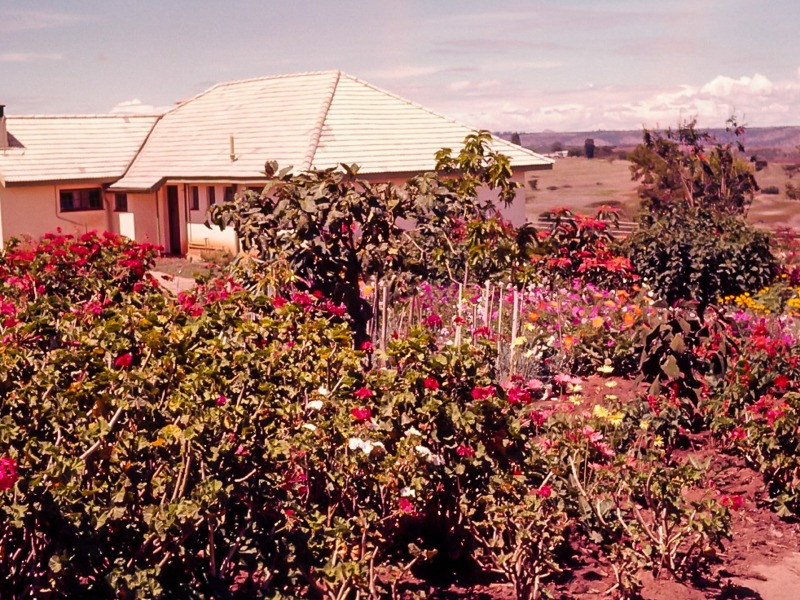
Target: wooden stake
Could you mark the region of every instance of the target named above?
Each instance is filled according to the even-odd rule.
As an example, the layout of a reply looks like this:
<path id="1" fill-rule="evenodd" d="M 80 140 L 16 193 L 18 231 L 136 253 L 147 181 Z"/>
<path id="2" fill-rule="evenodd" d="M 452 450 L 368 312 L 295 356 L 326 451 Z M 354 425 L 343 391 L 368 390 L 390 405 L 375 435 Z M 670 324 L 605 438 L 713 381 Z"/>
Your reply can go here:
<path id="1" fill-rule="evenodd" d="M 513 307 L 512 318 L 511 341 L 509 363 L 509 368 L 510 372 L 509 375 L 513 375 L 515 371 L 515 360 L 516 340 L 518 335 L 519 301 L 519 292 L 515 287 L 513 294 Z"/>

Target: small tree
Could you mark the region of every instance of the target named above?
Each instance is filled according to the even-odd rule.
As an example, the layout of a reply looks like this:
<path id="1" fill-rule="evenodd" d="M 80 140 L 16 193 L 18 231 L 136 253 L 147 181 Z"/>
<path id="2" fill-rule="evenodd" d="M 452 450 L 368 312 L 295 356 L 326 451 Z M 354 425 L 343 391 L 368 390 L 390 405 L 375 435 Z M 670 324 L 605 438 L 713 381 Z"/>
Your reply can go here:
<path id="1" fill-rule="evenodd" d="M 511 143 L 518 145 L 521 145 L 521 141 L 520 136 L 518 132 L 514 132 L 511 137 Z"/>
<path id="2" fill-rule="evenodd" d="M 681 124 L 676 130 L 669 129 L 664 132 L 654 132 L 644 129 L 643 142 L 629 155 L 633 179 L 640 182 L 638 193 L 642 199 L 643 207 L 653 212 L 663 212 L 677 205 L 691 208 L 701 206 L 741 215 L 746 214 L 758 188 L 749 164 L 736 153 L 745 151 L 741 139 L 744 133 L 744 127 L 737 124 L 734 117 L 728 120 L 727 130 L 732 140 L 721 143 L 708 133 L 697 130 L 695 119 Z"/>
<path id="3" fill-rule="evenodd" d="M 584 145 L 584 151 L 586 158 L 590 159 L 594 158 L 595 150 L 595 144 L 593 138 L 586 138 Z"/>
<path id="4" fill-rule="evenodd" d="M 449 148 L 436 154 L 436 171 L 418 176 L 400 187 L 388 183 L 374 184 L 358 178 L 358 167 L 344 165 L 340 168 L 294 174 L 288 169 L 279 170 L 276 162 L 267 163 L 265 172 L 268 180 L 262 193 L 247 192 L 238 195 L 233 201 L 212 207 L 210 221 L 221 227 L 232 226 L 239 237 L 244 253 L 264 265 L 283 261 L 293 274 L 295 287 L 319 293 L 333 303 L 343 305 L 351 321 L 356 347 L 368 340 L 367 325 L 371 316 L 369 307 L 361 296 L 360 285 L 374 278 L 427 276 L 438 269 L 461 277 L 470 261 L 478 264 L 483 256 L 481 249 L 470 248 L 471 240 L 482 241 L 499 233 L 493 224 L 499 217 L 494 200 L 480 200 L 479 188 L 487 187 L 496 191 L 500 202 L 511 204 L 519 184 L 511 181 L 511 168 L 507 157 L 490 149 L 491 134 L 481 131 L 467 137 L 463 149 L 455 156 Z M 491 231 L 482 233 L 475 223 L 482 224 Z"/>
<path id="5" fill-rule="evenodd" d="M 643 211 L 640 226 L 627 240 L 628 253 L 636 270 L 660 298 L 670 303 L 686 300 L 697 301 L 701 313 L 721 296 L 746 292 L 767 285 L 775 272 L 776 262 L 771 252 L 769 234 L 756 230 L 743 219 L 758 188 L 749 163 L 741 159 L 737 153 L 744 150 L 740 139 L 745 130 L 731 118 L 727 126 L 733 141 L 719 142 L 706 133 L 697 131 L 694 120 L 681 124 L 676 131 L 656 132 L 644 131 L 644 141 L 630 154 L 632 177 L 640 182 L 639 189 Z"/>

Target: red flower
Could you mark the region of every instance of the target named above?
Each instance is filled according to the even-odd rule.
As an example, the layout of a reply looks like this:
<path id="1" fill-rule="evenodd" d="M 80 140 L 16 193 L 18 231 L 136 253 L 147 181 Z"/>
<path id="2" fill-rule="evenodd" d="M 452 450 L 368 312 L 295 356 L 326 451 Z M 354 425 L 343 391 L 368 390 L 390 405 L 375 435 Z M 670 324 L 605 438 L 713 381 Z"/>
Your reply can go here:
<path id="1" fill-rule="evenodd" d="M 508 400 L 510 404 L 515 404 L 522 403 L 527 404 L 532 402 L 532 398 L 529 392 L 524 390 L 517 386 L 513 386 L 507 391 L 508 396 Z"/>
<path id="2" fill-rule="evenodd" d="M 373 396 L 375 394 L 371 390 L 366 387 L 363 387 L 357 390 L 356 390 L 354 394 L 357 398 L 362 399 L 368 398 Z"/>
<path id="3" fill-rule="evenodd" d="M 274 308 L 278 309 L 284 306 L 288 302 L 287 299 L 282 297 L 277 296 L 272 299 L 272 304 Z"/>
<path id="4" fill-rule="evenodd" d="M 224 395 L 218 395 L 216 402 L 217 406 L 222 406 L 226 404 L 228 400 L 227 399 Z"/>
<path id="5" fill-rule="evenodd" d="M 747 438 L 747 431 L 741 427 L 737 427 L 730 431 L 732 432 L 730 434 L 732 440 L 741 440 Z"/>
<path id="6" fill-rule="evenodd" d="M 133 361 L 133 357 L 131 353 L 128 352 L 119 356 L 115 361 L 115 367 L 119 369 L 126 369 L 130 367 Z"/>
<path id="7" fill-rule="evenodd" d="M 363 341 L 360 347 L 360 350 L 369 353 L 373 352 L 374 348 L 372 342 L 368 341 Z"/>
<path id="8" fill-rule="evenodd" d="M 425 389 L 435 391 L 439 389 L 440 385 L 437 379 L 431 377 L 427 377 L 424 381 L 424 385 Z"/>
<path id="9" fill-rule="evenodd" d="M 533 491 L 533 493 L 541 497 L 545 498 L 549 498 L 552 494 L 552 486 L 544 484 L 538 489 Z"/>
<path id="10" fill-rule="evenodd" d="M 460 456 L 467 458 L 472 458 L 475 454 L 475 450 L 469 447 L 470 446 L 461 445 L 456 449 L 456 453 Z"/>
<path id="11" fill-rule="evenodd" d="M 368 408 L 364 408 L 359 407 L 351 409 L 351 414 L 352 418 L 358 422 L 362 422 L 370 420 L 372 416 L 371 410 Z"/>
<path id="12" fill-rule="evenodd" d="M 482 400 L 494 396 L 495 392 L 494 387 L 490 386 L 482 387 L 476 386 L 472 391 L 472 398 L 476 400 Z"/>
<path id="13" fill-rule="evenodd" d="M 413 503 L 407 498 L 401 497 L 398 502 L 399 509 L 403 512 L 408 513 L 414 513 L 414 508 Z"/>
<path id="14" fill-rule="evenodd" d="M 441 328 L 443 323 L 443 322 L 440 316 L 436 314 L 432 314 L 427 317 L 423 320 L 423 324 L 431 328 Z"/>
<path id="15" fill-rule="evenodd" d="M 9 457 L 5 456 L 0 459 L 0 491 L 5 491 L 11 489 L 19 478 L 18 474 L 16 461 Z"/>
<path id="16" fill-rule="evenodd" d="M 740 510 L 743 506 L 743 499 L 741 495 L 727 495 L 722 497 L 720 503 L 724 506 L 728 507 L 734 511 Z"/>
<path id="17" fill-rule="evenodd" d="M 790 379 L 785 375 L 781 374 L 776 377 L 773 382 L 773 385 L 777 388 L 781 390 L 785 389 L 789 385 Z"/>

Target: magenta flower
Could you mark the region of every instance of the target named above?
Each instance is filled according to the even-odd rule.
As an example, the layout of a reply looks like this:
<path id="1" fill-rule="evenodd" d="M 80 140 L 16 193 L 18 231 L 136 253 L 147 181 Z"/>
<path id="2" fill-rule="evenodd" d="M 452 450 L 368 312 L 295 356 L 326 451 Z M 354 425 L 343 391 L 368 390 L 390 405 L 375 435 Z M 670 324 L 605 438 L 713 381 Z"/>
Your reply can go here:
<path id="1" fill-rule="evenodd" d="M 358 422 L 362 422 L 370 420 L 372 418 L 372 414 L 370 408 L 356 407 L 351 410 L 351 414 L 352 418 Z"/>
<path id="2" fill-rule="evenodd" d="M 438 390 L 440 386 L 438 380 L 432 377 L 427 377 L 424 381 L 424 387 L 429 390 L 434 391 Z"/>
<path id="3" fill-rule="evenodd" d="M 362 399 L 368 398 L 373 396 L 374 394 L 368 387 L 363 387 L 357 390 L 356 390 L 354 394 L 357 398 Z"/>
<path id="4" fill-rule="evenodd" d="M 119 369 L 126 369 L 130 367 L 133 361 L 133 355 L 129 352 L 119 356 L 115 361 L 115 367 Z"/>
<path id="5" fill-rule="evenodd" d="M 467 458 L 472 458 L 475 454 L 475 450 L 468 446 L 464 445 L 460 445 L 456 450 L 456 453 L 460 456 Z"/>
<path id="6" fill-rule="evenodd" d="M 14 459 L 4 455 L 0 460 L 0 491 L 5 491 L 11 489 L 19 478 L 16 461 Z"/>
<path id="7" fill-rule="evenodd" d="M 227 398 L 223 395 L 219 395 L 216 399 L 216 405 L 219 406 L 223 406 L 228 402 Z"/>
<path id="8" fill-rule="evenodd" d="M 399 509 L 405 513 L 413 513 L 414 511 L 413 503 L 407 498 L 401 497 L 398 502 Z"/>

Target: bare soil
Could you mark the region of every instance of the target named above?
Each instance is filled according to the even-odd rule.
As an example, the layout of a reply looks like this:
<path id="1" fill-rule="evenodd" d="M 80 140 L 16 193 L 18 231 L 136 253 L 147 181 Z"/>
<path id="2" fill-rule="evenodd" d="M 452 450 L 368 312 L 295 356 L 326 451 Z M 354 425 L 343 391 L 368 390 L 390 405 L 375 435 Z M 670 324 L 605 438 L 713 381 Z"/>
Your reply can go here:
<path id="1" fill-rule="evenodd" d="M 654 579 L 649 572 L 641 572 L 643 600 L 800 600 L 800 521 L 781 519 L 771 509 L 761 476 L 745 464 L 742 458 L 723 452 L 709 435 L 702 435 L 692 441 L 691 453 L 701 461 L 709 460 L 712 484 L 723 494 L 742 495 L 744 506 L 733 513 L 732 536 L 709 573 L 697 574 L 695 581 L 679 582 L 668 579 Z M 604 600 L 615 597 L 609 591 L 613 584 L 613 575 L 598 558 L 598 550 L 588 543 L 583 548 L 577 549 L 569 564 L 564 564 L 565 574 L 555 587 L 555 599 Z M 512 586 L 497 583 L 478 585 L 456 585 L 426 591 L 429 600 L 510 600 L 514 598 Z M 592 377 L 583 384 L 584 407 L 590 408 L 609 392 L 604 378 Z M 633 381 L 618 379 L 613 393 L 621 398 L 633 397 L 638 391 Z"/>

